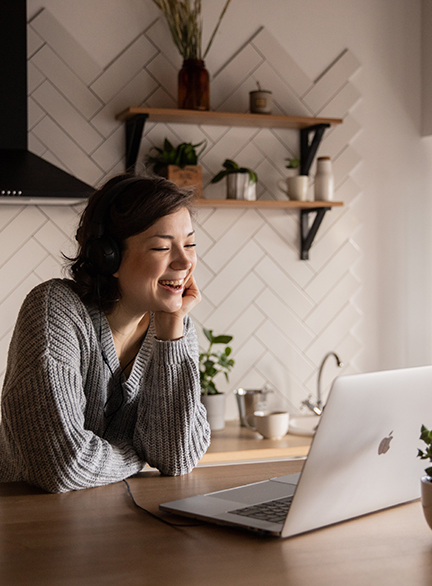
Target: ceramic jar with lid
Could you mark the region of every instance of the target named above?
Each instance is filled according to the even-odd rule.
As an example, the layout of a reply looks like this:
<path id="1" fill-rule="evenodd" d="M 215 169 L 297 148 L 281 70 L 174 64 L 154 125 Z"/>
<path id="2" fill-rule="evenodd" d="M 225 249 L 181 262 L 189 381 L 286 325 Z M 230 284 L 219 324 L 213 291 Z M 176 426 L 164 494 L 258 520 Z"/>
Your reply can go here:
<path id="1" fill-rule="evenodd" d="M 317 168 L 314 185 L 314 199 L 317 201 L 332 201 L 334 194 L 334 179 L 331 158 L 326 156 L 318 157 L 317 162 Z"/>

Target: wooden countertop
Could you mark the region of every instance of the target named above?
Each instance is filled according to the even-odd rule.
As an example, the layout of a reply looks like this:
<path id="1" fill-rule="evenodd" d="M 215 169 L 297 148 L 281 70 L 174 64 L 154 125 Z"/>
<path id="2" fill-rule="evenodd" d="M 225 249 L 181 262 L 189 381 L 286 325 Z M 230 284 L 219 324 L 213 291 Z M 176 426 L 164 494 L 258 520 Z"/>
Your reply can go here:
<path id="1" fill-rule="evenodd" d="M 154 471 L 143 472 L 128 481 L 138 504 L 156 515 L 184 527 L 167 526 L 134 507 L 123 482 L 102 487 L 61 494 L 50 494 L 22 483 L 0 483 L 0 568 L 2 586 L 219 586 L 223 584 L 239 586 L 348 586 L 430 586 L 432 571 L 432 533 L 427 525 L 418 501 L 288 539 L 269 538 L 237 529 L 214 526 L 158 512 L 158 504 L 168 501 L 267 479 L 300 470 L 302 462 L 292 461 L 196 468 L 191 474 L 177 477 L 165 477 Z"/>
<path id="2" fill-rule="evenodd" d="M 200 465 L 206 465 L 237 462 L 256 461 L 275 459 L 300 458 L 307 456 L 312 438 L 305 436 L 297 436 L 288 433 L 285 437 L 279 440 L 270 440 L 262 438 L 259 434 L 241 426 L 239 421 L 227 421 L 223 430 L 212 432 L 212 438 L 210 447 L 200 462 Z"/>

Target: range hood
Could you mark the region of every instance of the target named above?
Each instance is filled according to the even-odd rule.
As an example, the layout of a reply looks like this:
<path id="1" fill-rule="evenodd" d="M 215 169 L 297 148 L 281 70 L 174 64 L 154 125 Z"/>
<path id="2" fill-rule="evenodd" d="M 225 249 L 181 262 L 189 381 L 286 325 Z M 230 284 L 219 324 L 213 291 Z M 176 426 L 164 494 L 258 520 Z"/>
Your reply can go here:
<path id="1" fill-rule="evenodd" d="M 26 0 L 2 0 L 0 34 L 0 203 L 65 204 L 77 203 L 84 200 L 94 191 L 92 187 L 38 156 L 28 151 L 27 77 L 27 25 Z"/>

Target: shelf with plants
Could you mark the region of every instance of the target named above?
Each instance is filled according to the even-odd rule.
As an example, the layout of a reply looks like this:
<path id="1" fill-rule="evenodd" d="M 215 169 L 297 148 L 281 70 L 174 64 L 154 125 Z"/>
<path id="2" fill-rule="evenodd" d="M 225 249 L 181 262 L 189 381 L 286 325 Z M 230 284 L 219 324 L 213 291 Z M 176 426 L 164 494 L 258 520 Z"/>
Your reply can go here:
<path id="1" fill-rule="evenodd" d="M 117 115 L 116 118 L 121 121 L 131 120 L 138 115 L 146 115 L 151 122 L 157 122 L 197 124 L 249 127 L 274 128 L 296 129 L 299 130 L 311 127 L 320 124 L 324 124 L 331 126 L 342 123 L 342 119 L 298 116 L 272 115 L 262 114 L 189 110 L 162 108 L 129 107 Z"/>
<path id="2" fill-rule="evenodd" d="M 308 175 L 315 156 L 326 129 L 342 123 L 342 119 L 244 113 L 218 112 L 181 109 L 150 108 L 142 107 L 129 107 L 115 117 L 119 120 L 125 122 L 126 128 L 126 169 L 133 172 L 134 170 L 146 121 L 154 122 L 191 124 L 202 125 L 220 125 L 234 127 L 248 127 L 290 129 L 300 131 L 300 157 L 299 174 Z M 199 207 L 252 208 L 266 208 L 300 210 L 300 258 L 306 261 L 309 257 L 309 250 L 326 212 L 337 206 L 343 206 L 342 202 L 327 201 L 323 202 L 311 201 L 294 201 L 290 200 L 266 201 L 262 200 L 250 201 L 235 199 L 213 200 L 201 198 L 197 198 L 196 203 Z M 312 224 L 308 225 L 311 212 L 315 214 Z"/>
<path id="3" fill-rule="evenodd" d="M 205 111 L 159 108 L 129 107 L 117 115 L 115 118 L 126 123 L 126 167 L 129 171 L 134 169 L 146 121 L 156 122 L 204 125 L 218 125 L 236 127 L 246 127 L 292 129 L 300 131 L 300 174 L 307 175 L 325 130 L 331 126 L 341 124 L 343 120 L 336 118 L 323 118 L 299 116 L 289 116 L 243 113 Z M 314 133 L 311 141 L 310 133 Z"/>

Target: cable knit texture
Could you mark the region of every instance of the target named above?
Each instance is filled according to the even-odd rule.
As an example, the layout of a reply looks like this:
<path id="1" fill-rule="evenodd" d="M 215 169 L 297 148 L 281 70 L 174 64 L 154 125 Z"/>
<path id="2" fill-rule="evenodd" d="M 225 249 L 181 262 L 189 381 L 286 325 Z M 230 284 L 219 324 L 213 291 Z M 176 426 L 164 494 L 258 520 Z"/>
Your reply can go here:
<path id="1" fill-rule="evenodd" d="M 197 337 L 192 321 L 186 316 L 184 337 L 180 340 L 163 342 L 156 339 L 153 318 L 127 381 L 122 373 L 108 321 L 96 307 L 86 307 L 72 290 L 67 280 L 54 279 L 38 286 L 28 295 L 21 308 L 10 345 L 2 398 L 2 418 L 0 426 L 0 481 L 26 481 L 52 492 L 62 492 L 103 485 L 124 479 L 141 470 L 146 462 L 168 476 L 189 473 L 205 452 L 210 442 L 210 431 L 200 396 Z M 108 364 L 103 361 L 103 350 Z"/>

